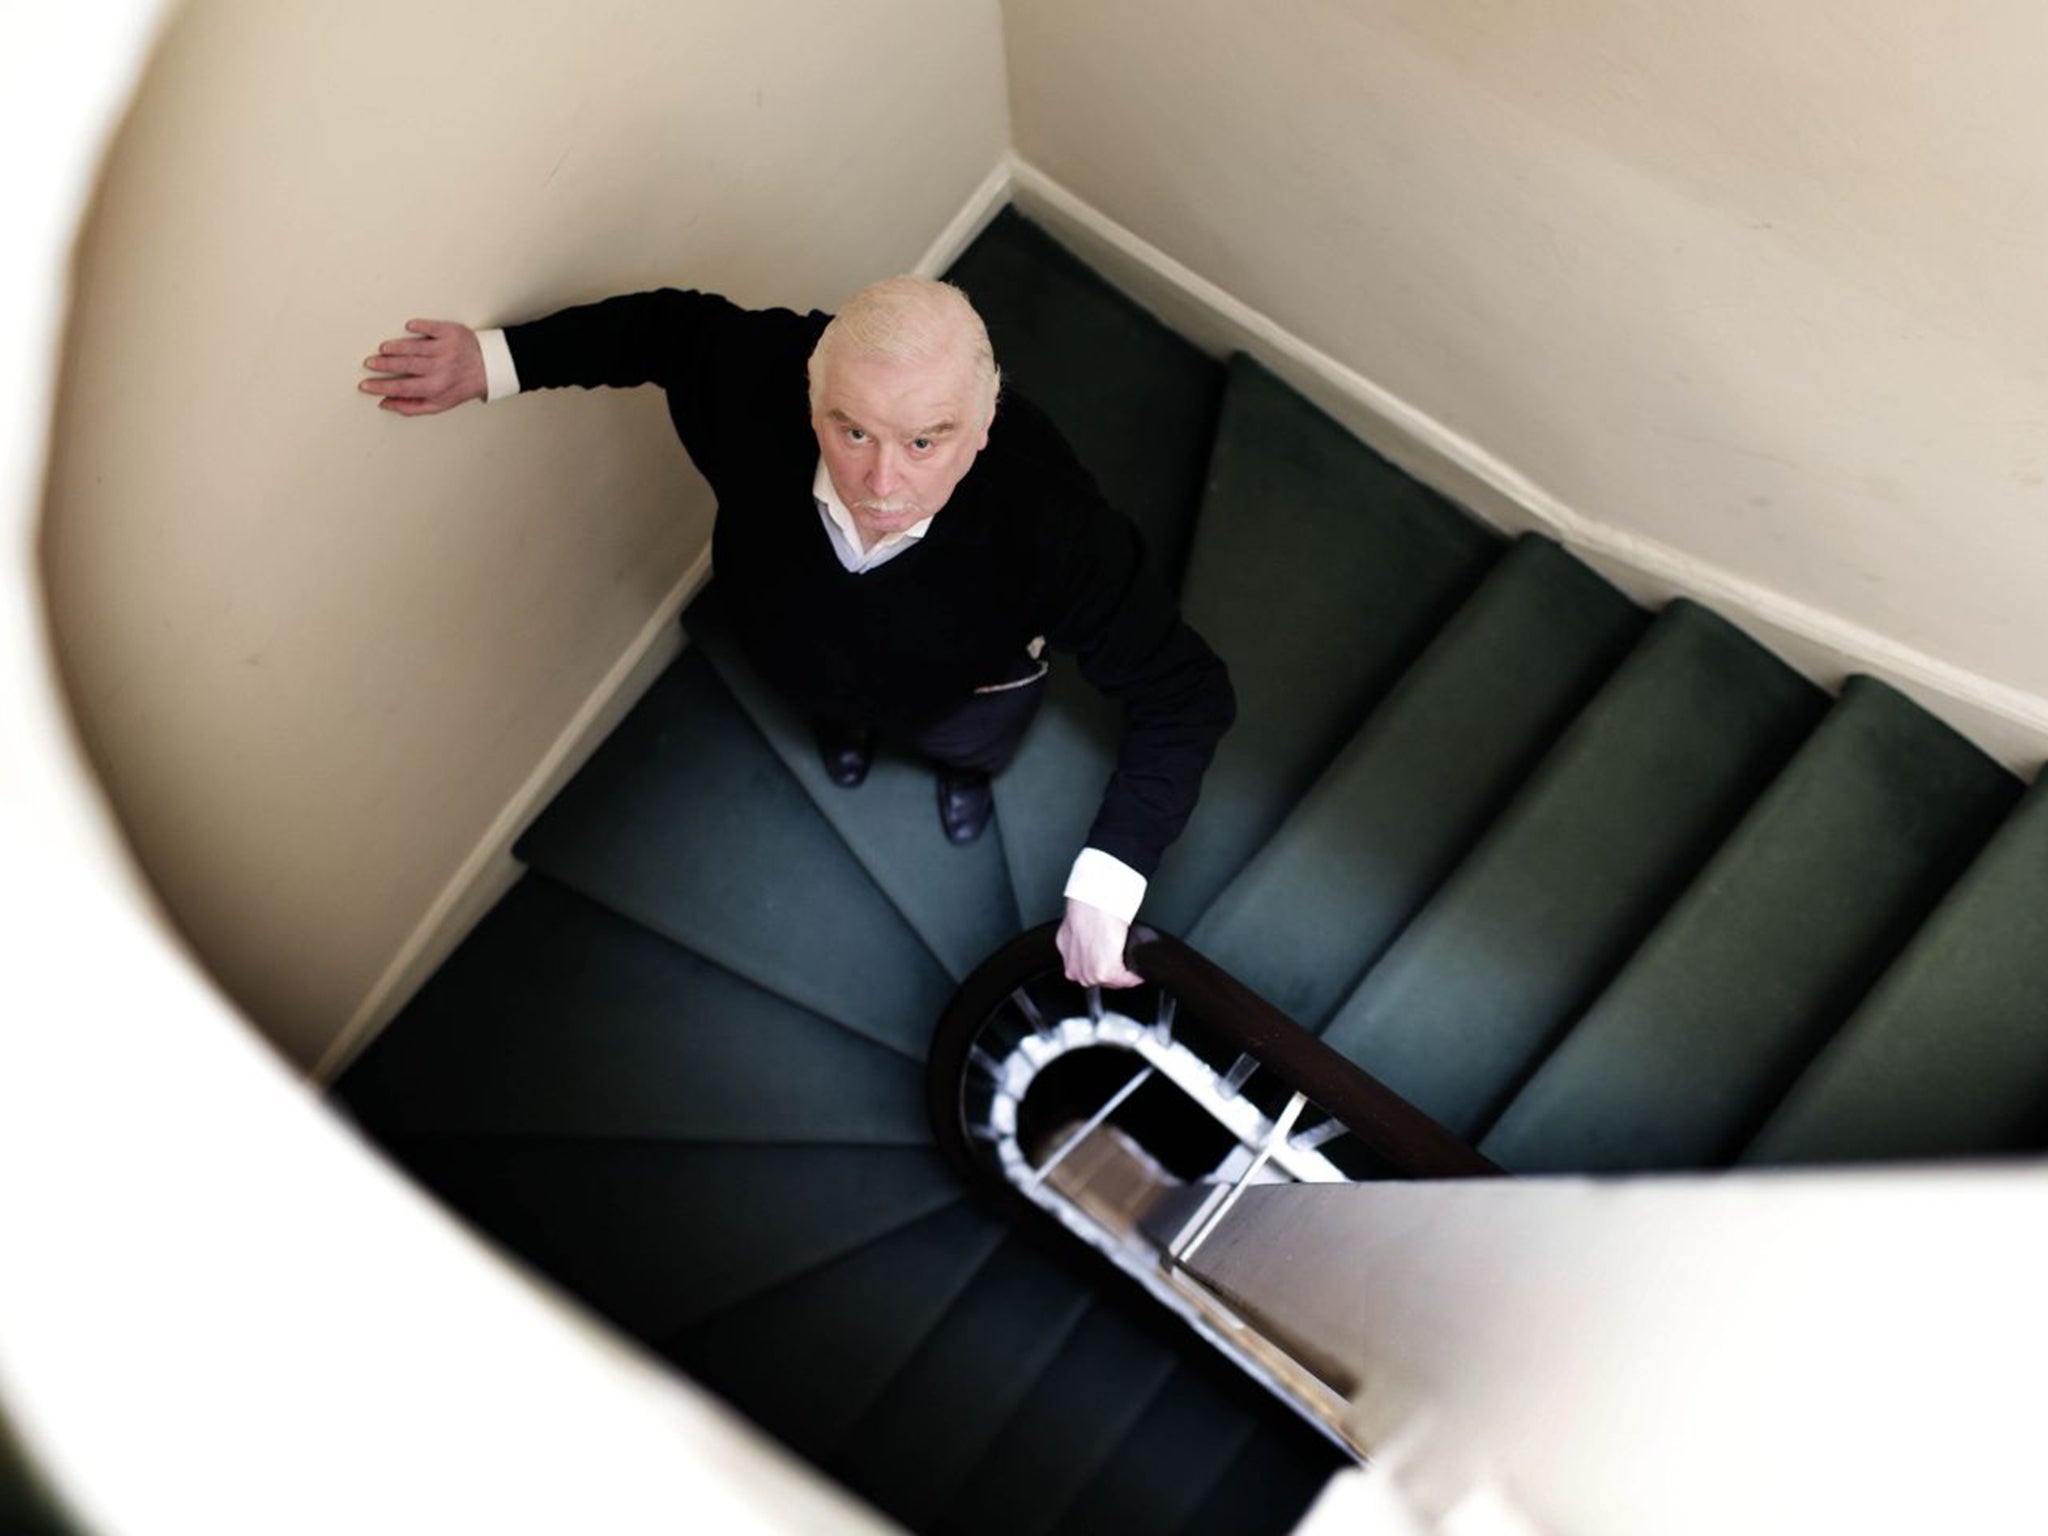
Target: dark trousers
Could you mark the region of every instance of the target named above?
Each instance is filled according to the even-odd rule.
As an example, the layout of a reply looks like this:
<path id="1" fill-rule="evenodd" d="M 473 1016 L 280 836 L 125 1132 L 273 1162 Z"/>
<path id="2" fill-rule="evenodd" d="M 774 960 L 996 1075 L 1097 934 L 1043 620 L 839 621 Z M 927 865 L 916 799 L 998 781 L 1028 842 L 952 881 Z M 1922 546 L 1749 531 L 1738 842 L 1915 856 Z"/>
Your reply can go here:
<path id="1" fill-rule="evenodd" d="M 916 749 L 942 767 L 994 775 L 1007 765 L 1016 754 L 1025 733 L 1042 704 L 1046 689 L 1046 677 L 1042 674 L 1035 679 L 997 691 L 974 693 L 960 706 L 913 735 L 912 742 Z"/>

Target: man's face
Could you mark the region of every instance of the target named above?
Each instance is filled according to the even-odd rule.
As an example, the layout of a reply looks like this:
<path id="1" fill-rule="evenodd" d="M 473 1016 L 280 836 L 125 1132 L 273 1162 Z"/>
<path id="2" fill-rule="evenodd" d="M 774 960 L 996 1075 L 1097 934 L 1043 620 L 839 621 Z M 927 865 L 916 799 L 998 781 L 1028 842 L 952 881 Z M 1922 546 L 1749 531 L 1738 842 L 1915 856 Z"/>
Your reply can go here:
<path id="1" fill-rule="evenodd" d="M 989 420 L 980 382 L 963 345 L 933 360 L 907 361 L 871 356 L 829 354 L 812 422 L 831 481 L 868 546 L 941 510 L 988 440 Z"/>

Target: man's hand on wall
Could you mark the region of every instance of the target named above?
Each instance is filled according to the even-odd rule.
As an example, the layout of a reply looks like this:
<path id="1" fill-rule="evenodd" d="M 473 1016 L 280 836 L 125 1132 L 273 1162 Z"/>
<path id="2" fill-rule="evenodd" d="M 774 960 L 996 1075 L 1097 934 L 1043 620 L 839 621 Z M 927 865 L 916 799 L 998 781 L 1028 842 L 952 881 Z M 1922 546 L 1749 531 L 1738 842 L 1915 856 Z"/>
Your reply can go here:
<path id="1" fill-rule="evenodd" d="M 1088 986 L 1127 987 L 1140 985 L 1143 979 L 1124 965 L 1124 950 L 1128 935 L 1129 924 L 1097 907 L 1069 898 L 1066 903 L 1065 916 L 1056 941 L 1069 980 Z"/>
<path id="2" fill-rule="evenodd" d="M 381 397 L 380 408 L 408 416 L 438 413 L 486 395 L 486 374 L 481 350 L 473 330 L 457 322 L 415 319 L 405 323 L 410 336 L 383 341 L 376 354 L 364 360 L 365 367 L 385 377 L 361 380 L 360 390 Z"/>

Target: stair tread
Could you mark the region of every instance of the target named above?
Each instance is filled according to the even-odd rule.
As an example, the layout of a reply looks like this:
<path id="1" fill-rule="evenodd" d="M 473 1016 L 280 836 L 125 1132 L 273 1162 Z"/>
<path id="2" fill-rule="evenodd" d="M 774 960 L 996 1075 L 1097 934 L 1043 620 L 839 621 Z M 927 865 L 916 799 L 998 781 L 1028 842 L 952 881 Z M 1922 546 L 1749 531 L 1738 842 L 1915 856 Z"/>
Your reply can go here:
<path id="1" fill-rule="evenodd" d="M 668 669 L 519 842 L 516 852 L 530 865 L 752 981 L 891 1047 L 920 1056 L 952 987 L 944 971 L 781 764 L 694 646 Z"/>
<path id="2" fill-rule="evenodd" d="M 1163 861 L 1146 899 L 1149 922 L 1183 933 L 1265 839 L 1500 553 L 1500 539 L 1436 493 L 1400 472 L 1259 365 L 1241 356 L 1233 360 L 1183 597 L 1186 617 L 1230 666 L 1240 714 L 1211 766 L 1197 813 Z"/>
<path id="3" fill-rule="evenodd" d="M 1054 1529 L 1062 1509 L 1091 1481 L 1173 1370 L 1175 1356 L 1152 1335 L 1103 1301 L 1095 1303 L 1004 1424 L 937 1522 L 936 1529 L 986 1536 L 1039 1536 Z"/>
<path id="4" fill-rule="evenodd" d="M 798 1451 L 818 1461 L 848 1431 L 922 1342 L 1003 1240 L 1002 1225 L 965 1201 L 896 1230 L 791 1280 L 699 1320 L 659 1343 L 664 1353 Z"/>
<path id="5" fill-rule="evenodd" d="M 920 1065 L 741 979 L 542 876 L 528 873 L 340 1081 L 336 1092 L 360 1122 L 380 1137 L 444 1133 L 604 1136 L 734 1142 L 924 1144 L 930 1140 Z"/>
<path id="6" fill-rule="evenodd" d="M 1626 598 L 1549 540 L 1527 535 L 1517 541 L 1241 874 L 1229 884 L 1189 935 L 1191 943 L 1305 1026 L 1317 1028 L 1446 876 L 1565 726 L 1640 635 L 1649 619 Z"/>
<path id="7" fill-rule="evenodd" d="M 938 1154 L 922 1148 L 742 1146 L 527 1138 L 441 1137 L 398 1140 L 392 1148 L 402 1162 L 464 1217 L 640 1339 L 656 1339 L 961 1199 L 960 1185 Z"/>
<path id="8" fill-rule="evenodd" d="M 1474 1139 L 1567 1023 L 1597 995 L 1819 718 L 1824 695 L 1727 623 L 1682 600 L 1671 605 L 1547 757 L 1485 837 L 1373 968 L 1329 1024 L 1324 1039 L 1457 1133 Z"/>
<path id="9" fill-rule="evenodd" d="M 1291 1531 L 1304 1516 L 1332 1474 L 1346 1462 L 1331 1445 L 1293 1423 L 1269 1422 L 1259 1429 L 1209 1489 L 1199 1509 L 1181 1526 L 1179 1536 L 1253 1536 Z"/>
<path id="10" fill-rule="evenodd" d="M 1838 1026 L 2018 795 L 2018 783 L 1974 747 L 1891 688 L 1856 678 L 1813 735 L 1617 979 L 1536 1074 L 1481 1145 L 1487 1155 L 1518 1172 L 1708 1167 L 1724 1162 Z"/>
<path id="11" fill-rule="evenodd" d="M 2048 1143 L 2048 778 L 2037 781 L 1854 1015 L 1809 1067 L 1742 1156 L 1748 1163 L 1806 1163 L 2036 1151 Z"/>
<path id="12" fill-rule="evenodd" d="M 721 615 L 716 587 L 697 598 L 685 617 L 686 627 L 784 766 L 873 880 L 956 982 L 1020 928 L 1000 836 L 986 836 L 963 848 L 947 841 L 937 816 L 935 778 L 930 767 L 884 749 L 877 755 L 866 782 L 851 792 L 833 784 L 822 768 L 810 723 L 761 679 L 741 653 Z"/>
<path id="13" fill-rule="evenodd" d="M 1184 1362 L 1166 1382 L 1119 1445 L 1113 1458 L 1061 1513 L 1057 1529 L 1066 1536 L 1165 1536 L 1177 1530 L 1200 1506 L 1211 1485 L 1259 1430 L 1263 1418 L 1220 1390 L 1204 1374 Z"/>
<path id="14" fill-rule="evenodd" d="M 853 1487 L 913 1530 L 928 1525 L 946 1505 L 1089 1307 L 1090 1289 L 1015 1233 L 1004 1242 L 828 1460 Z"/>
<path id="15" fill-rule="evenodd" d="M 983 313 L 1004 379 L 1052 418 L 1111 504 L 1132 518 L 1167 589 L 1178 588 L 1200 501 L 1224 379 L 1223 368 L 1093 273 L 1026 218 L 1008 210 L 997 217 L 948 273 Z M 1068 867 L 1086 839 L 1114 762 L 1121 712 L 1078 677 L 1071 658 L 1055 657 L 1047 701 L 1015 759 L 997 782 L 998 827 L 1024 925 L 1058 916 Z"/>

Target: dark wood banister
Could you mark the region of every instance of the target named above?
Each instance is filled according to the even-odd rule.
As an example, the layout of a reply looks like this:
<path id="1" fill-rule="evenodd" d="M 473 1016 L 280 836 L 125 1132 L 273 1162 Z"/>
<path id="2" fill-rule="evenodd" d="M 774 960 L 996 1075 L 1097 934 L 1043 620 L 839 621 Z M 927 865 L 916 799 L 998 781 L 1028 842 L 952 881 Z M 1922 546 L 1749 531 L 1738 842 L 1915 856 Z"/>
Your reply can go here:
<path id="1" fill-rule="evenodd" d="M 1125 961 L 1135 972 L 1174 994 L 1179 1008 L 1228 1040 L 1345 1125 L 1353 1137 L 1404 1179 L 1436 1179 L 1502 1175 L 1505 1171 L 1330 1047 L 1227 972 L 1176 938 L 1141 924 L 1132 928 Z M 986 959 L 962 984 L 943 1013 L 934 1036 L 927 1081 L 929 1107 L 942 1150 L 963 1167 L 976 1167 L 961 1116 L 961 1087 L 971 1045 L 980 1028 L 1019 987 L 1062 968 L 1055 941 L 1058 925 L 1049 923 L 1023 933 Z"/>

